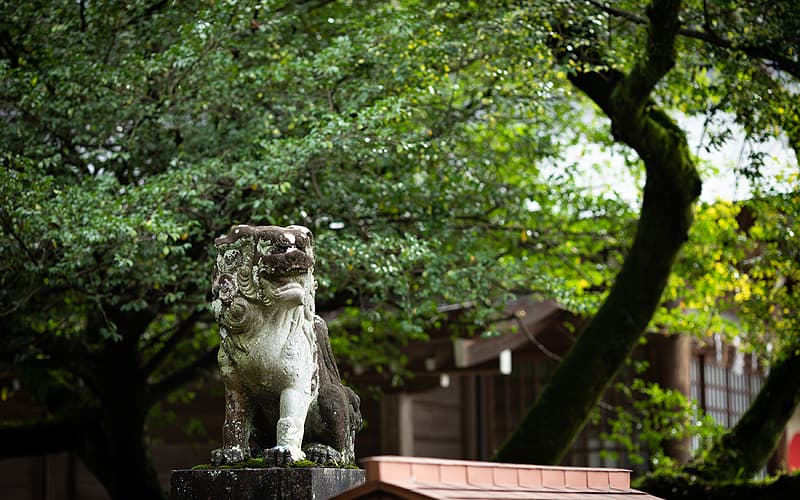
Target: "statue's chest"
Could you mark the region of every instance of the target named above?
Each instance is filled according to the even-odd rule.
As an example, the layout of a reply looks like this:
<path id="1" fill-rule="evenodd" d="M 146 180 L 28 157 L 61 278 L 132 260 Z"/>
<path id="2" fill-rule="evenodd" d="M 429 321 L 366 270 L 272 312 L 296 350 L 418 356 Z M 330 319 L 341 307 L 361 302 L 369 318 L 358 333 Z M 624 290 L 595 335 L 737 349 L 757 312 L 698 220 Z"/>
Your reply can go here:
<path id="1" fill-rule="evenodd" d="M 236 357 L 236 365 L 240 376 L 245 385 L 257 390 L 281 390 L 286 387 L 293 385 L 306 378 L 306 374 L 314 370 L 315 362 L 310 344 L 301 331 L 276 335 L 262 335 L 249 338 L 243 345 L 245 351 Z"/>

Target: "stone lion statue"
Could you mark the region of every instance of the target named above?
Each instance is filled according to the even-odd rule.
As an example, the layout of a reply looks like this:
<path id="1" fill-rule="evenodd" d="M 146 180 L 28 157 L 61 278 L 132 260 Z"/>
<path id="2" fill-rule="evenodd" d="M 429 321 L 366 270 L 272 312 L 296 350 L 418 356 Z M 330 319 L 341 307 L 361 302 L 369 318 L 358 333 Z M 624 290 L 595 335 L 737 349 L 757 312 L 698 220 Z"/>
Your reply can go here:
<path id="1" fill-rule="evenodd" d="M 239 462 L 251 457 L 251 441 L 255 450 L 264 450 L 267 463 L 278 467 L 304 458 L 320 464 L 343 465 L 354 462 L 354 435 L 362 426 L 358 395 L 341 384 L 339 372 L 333 357 L 326 324 L 315 312 L 315 292 L 313 238 L 311 231 L 301 226 L 276 227 L 239 225 L 232 228 L 229 234 L 214 240 L 218 251 L 212 284 L 212 310 L 220 326 L 221 344 L 218 360 L 225 388 L 226 404 L 223 432 L 223 448 L 212 451 L 211 464 L 219 465 Z"/>

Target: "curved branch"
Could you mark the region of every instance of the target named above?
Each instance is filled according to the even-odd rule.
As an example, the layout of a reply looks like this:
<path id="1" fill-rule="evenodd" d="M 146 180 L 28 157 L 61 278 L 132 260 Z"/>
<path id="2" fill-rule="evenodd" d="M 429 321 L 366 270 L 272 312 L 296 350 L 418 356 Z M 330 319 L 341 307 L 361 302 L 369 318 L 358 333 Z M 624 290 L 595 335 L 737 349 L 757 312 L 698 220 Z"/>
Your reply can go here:
<path id="1" fill-rule="evenodd" d="M 675 51 L 674 42 L 679 26 L 678 14 L 681 2 L 675 0 L 653 1 L 647 8 L 648 24 L 648 33 L 645 52 L 636 61 L 629 74 L 624 77 L 612 93 L 612 105 L 618 106 L 617 113 L 635 115 L 637 110 L 643 106 L 656 84 L 675 65 Z"/>
<path id="2" fill-rule="evenodd" d="M 680 2 L 655 0 L 647 10 L 651 19 L 646 50 L 640 57 L 629 75 L 614 70 L 575 72 L 569 80 L 596 102 L 611 119 L 615 138 L 635 149 L 645 163 L 647 176 L 641 213 L 634 242 L 608 295 L 598 312 L 578 338 L 516 431 L 503 445 L 493 459 L 501 461 L 547 464 L 559 463 L 586 422 L 589 416 L 637 343 L 657 308 L 678 251 L 687 238 L 692 219 L 692 208 L 700 192 L 701 184 L 683 133 L 664 113 L 646 104 L 649 93 L 657 82 L 674 64 L 674 42 Z"/>

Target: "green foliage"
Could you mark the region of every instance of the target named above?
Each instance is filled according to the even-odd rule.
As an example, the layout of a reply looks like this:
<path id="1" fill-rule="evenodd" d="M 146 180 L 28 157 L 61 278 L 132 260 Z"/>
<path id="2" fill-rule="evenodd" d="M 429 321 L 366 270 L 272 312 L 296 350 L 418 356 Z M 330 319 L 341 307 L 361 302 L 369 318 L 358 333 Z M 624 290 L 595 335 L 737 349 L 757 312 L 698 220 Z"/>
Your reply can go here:
<path id="1" fill-rule="evenodd" d="M 646 469 L 655 471 L 664 470 L 672 470 L 680 464 L 665 453 L 665 444 L 672 440 L 677 441 L 691 437 L 699 446 L 701 450 L 707 448 L 713 439 L 722 432 L 722 428 L 709 416 L 704 414 L 698 405 L 697 401 L 689 400 L 679 391 L 663 388 L 658 385 L 636 377 L 630 385 L 623 383 L 615 383 L 614 390 L 623 397 L 621 403 L 614 407 L 614 416 L 605 420 L 609 430 L 601 435 L 601 439 L 617 444 L 623 449 L 626 457 L 635 466 L 646 464 Z M 614 459 L 618 458 L 616 452 L 603 451 L 605 455 Z"/>
<path id="2" fill-rule="evenodd" d="M 137 436 L 147 415 L 152 429 L 170 415 L 154 405 L 213 365 L 219 336 L 206 304 L 214 239 L 234 224 L 305 224 L 317 235 L 318 313 L 339 315 L 330 328 L 340 362 L 370 364 L 401 376 L 403 372 L 398 348 L 440 323 L 442 304 L 469 304 L 464 330 L 477 332 L 512 292 L 556 295 L 573 308 L 591 308 L 618 265 L 629 234 L 630 209 L 622 203 L 600 202 L 573 185 L 576 166 L 545 172 L 540 167 L 584 134 L 564 74 L 551 68 L 540 11 L 502 1 L 458 4 L 433 2 L 126 2 L 96 3 L 62 1 L 46 4 L 4 2 L 0 7 L 0 144 L 0 238 L 0 313 L 7 328 L 0 342 L 0 364 L 20 378 L 48 414 L 125 407 L 125 412 L 92 413 L 85 418 L 109 432 L 88 437 L 81 456 L 110 489 L 118 483 L 104 456 L 124 436 Z"/>
<path id="3" fill-rule="evenodd" d="M 665 330 L 691 333 L 704 340 L 718 333 L 742 349 L 760 354 L 768 362 L 772 356 L 785 356 L 784 347 L 793 345 L 797 328 L 795 311 L 800 302 L 796 284 L 800 278 L 796 263 L 800 252 L 795 235 L 799 199 L 797 181 L 793 180 L 780 188 L 789 187 L 789 193 L 772 192 L 762 197 L 738 203 L 721 201 L 701 207 L 697 213 L 690 240 L 665 292 L 664 307 L 656 316 L 654 323 Z"/>
<path id="4" fill-rule="evenodd" d="M 165 346 L 183 354 L 158 360 L 174 369 L 192 360 L 191 352 L 214 347 L 215 327 L 197 328 L 179 344 L 167 343 L 180 323 L 208 317 L 205 302 L 212 240 L 234 223 L 309 225 L 317 234 L 320 312 L 351 306 L 372 328 L 385 331 L 383 343 L 339 342 L 340 356 L 389 364 L 396 344 L 423 337 L 443 302 L 479 305 L 473 319 L 478 325 L 509 292 L 531 290 L 558 297 L 574 309 L 590 310 L 618 264 L 627 238 L 613 229 L 631 214 L 626 205 L 595 201 L 574 188 L 570 171 L 542 178 L 536 165 L 577 136 L 574 107 L 563 99 L 570 94 L 548 65 L 536 12 L 504 5 L 346 2 L 284 8 L 270 2 L 170 5 L 152 9 L 143 4 L 75 6 L 67 2 L 38 12 L 33 5 L 3 7 L 13 44 L 3 49 L 0 84 L 8 126 L 3 128 L 2 217 L 2 305 L 18 334 L 34 340 L 25 359 L 47 354 L 49 338 L 71 338 L 96 352 L 130 335 L 148 359 Z M 146 328 L 126 333 L 118 317 L 138 313 Z M 359 335 L 370 326 L 348 333 L 333 325 L 334 337 Z M 584 258 L 608 252 L 608 259 Z M 155 380 L 169 375 L 157 370 Z"/>

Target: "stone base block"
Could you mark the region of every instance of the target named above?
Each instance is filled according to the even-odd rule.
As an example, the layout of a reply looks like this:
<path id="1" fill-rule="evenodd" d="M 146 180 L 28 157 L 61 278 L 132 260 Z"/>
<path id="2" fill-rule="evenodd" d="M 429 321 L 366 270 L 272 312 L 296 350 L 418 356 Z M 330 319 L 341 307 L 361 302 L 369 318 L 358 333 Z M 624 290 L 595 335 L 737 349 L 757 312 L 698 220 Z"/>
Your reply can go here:
<path id="1" fill-rule="evenodd" d="M 263 468 L 261 469 L 217 469 L 195 470 L 176 470 L 171 473 L 170 499 L 175 500 L 221 500 L 312 499 L 327 499 L 362 484 L 365 480 L 365 471 L 356 469 L 316 468 Z"/>

